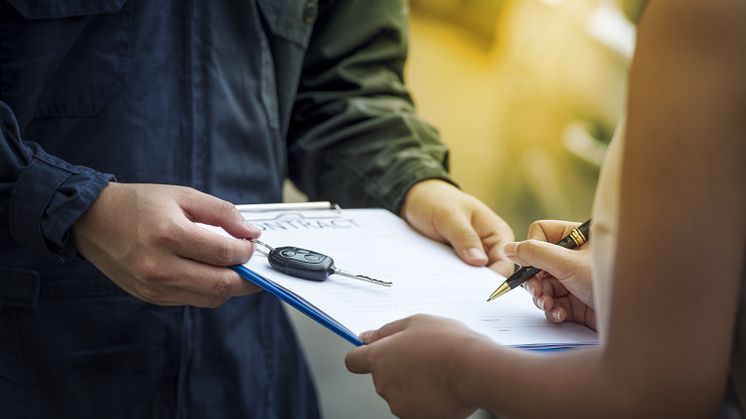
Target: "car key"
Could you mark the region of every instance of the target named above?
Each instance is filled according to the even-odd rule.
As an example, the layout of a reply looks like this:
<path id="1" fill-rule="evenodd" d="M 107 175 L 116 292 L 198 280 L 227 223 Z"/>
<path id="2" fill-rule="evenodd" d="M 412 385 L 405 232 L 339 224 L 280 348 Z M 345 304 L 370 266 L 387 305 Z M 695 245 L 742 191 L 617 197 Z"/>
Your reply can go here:
<path id="1" fill-rule="evenodd" d="M 270 264 L 273 268 L 290 275 L 301 278 L 316 281 L 324 281 L 331 275 L 335 274 L 388 287 L 392 286 L 391 282 L 383 281 L 363 275 L 355 274 L 344 271 L 336 267 L 332 258 L 326 255 L 313 251 L 301 248 L 289 246 L 274 248 L 264 245 L 271 250 L 267 256 Z"/>

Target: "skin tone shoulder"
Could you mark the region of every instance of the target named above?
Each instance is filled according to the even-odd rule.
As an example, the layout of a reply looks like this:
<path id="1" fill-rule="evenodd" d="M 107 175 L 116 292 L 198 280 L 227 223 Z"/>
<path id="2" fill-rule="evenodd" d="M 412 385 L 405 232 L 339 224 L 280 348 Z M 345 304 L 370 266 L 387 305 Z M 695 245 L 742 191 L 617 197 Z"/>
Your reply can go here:
<path id="1" fill-rule="evenodd" d="M 368 344 L 349 353 L 345 362 L 352 372 L 371 373 L 378 392 L 388 401 L 393 413 L 403 417 L 463 417 L 479 406 L 512 417 L 712 417 L 718 409 L 726 386 L 746 240 L 746 123 L 746 24 L 746 2 L 733 0 L 653 1 L 648 6 L 638 31 L 638 46 L 631 71 L 626 140 L 622 170 L 617 250 L 606 340 L 598 347 L 551 355 L 539 355 L 498 346 L 453 322 L 425 316 L 405 319 L 363 336 Z M 543 279 L 535 279 L 532 293 L 552 309 L 564 308 L 564 320 L 582 321 L 562 301 L 563 294 L 544 292 Z M 517 260 L 525 260 L 530 245 L 509 245 L 507 251 Z M 582 279 L 574 282 L 560 281 L 564 294 L 574 287 L 583 291 Z M 594 302 L 576 297 L 589 309 Z M 563 272 L 550 272 L 559 279 Z"/>

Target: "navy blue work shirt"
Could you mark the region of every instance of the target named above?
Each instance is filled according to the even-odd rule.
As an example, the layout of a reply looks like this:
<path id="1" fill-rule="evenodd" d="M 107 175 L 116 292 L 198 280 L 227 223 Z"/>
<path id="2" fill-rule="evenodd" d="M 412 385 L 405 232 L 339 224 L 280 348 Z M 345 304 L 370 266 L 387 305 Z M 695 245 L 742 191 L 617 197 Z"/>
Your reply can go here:
<path id="1" fill-rule="evenodd" d="M 3 417 L 137 418 L 240 417 L 317 417 L 315 391 L 296 339 L 280 304 L 268 293 L 233 299 L 217 309 L 155 306 L 128 295 L 77 254 L 70 228 L 111 180 L 186 185 L 237 203 L 280 202 L 282 182 L 288 177 L 313 199 L 333 200 L 347 206 L 383 206 L 397 213 L 407 189 L 424 178 L 446 178 L 447 153 L 433 129 L 416 118 L 401 77 L 406 53 L 407 8 L 401 0 L 225 0 L 0 0 L 0 407 Z"/>

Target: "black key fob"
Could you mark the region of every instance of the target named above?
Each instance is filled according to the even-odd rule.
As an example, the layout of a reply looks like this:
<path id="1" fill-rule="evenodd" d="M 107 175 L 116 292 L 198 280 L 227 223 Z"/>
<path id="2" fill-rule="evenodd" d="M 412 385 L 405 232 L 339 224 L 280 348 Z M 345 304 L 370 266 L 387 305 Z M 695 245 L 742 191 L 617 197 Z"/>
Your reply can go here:
<path id="1" fill-rule="evenodd" d="M 286 274 L 300 278 L 315 281 L 324 281 L 335 271 L 333 259 L 330 257 L 310 250 L 294 247 L 287 246 L 276 248 L 271 250 L 268 256 L 268 261 L 272 267 Z"/>

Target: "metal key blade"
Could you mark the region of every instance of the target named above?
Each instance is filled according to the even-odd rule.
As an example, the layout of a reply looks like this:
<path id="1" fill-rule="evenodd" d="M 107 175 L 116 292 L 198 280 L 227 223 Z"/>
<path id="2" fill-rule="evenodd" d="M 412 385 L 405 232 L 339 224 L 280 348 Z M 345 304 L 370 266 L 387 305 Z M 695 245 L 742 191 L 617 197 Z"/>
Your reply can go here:
<path id="1" fill-rule="evenodd" d="M 387 287 L 390 287 L 394 284 L 391 282 L 383 281 L 363 275 L 355 274 L 344 271 L 339 269 L 335 267 L 334 270 L 334 274 L 371 283 Z"/>

